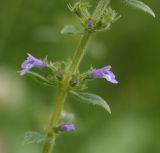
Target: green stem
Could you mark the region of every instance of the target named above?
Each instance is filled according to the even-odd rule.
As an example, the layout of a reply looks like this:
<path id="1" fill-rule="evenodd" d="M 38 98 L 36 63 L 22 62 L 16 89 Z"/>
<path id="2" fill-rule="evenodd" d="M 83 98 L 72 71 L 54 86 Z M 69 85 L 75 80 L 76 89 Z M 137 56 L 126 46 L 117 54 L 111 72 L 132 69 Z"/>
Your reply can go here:
<path id="1" fill-rule="evenodd" d="M 49 124 L 47 128 L 48 138 L 44 144 L 43 153 L 51 153 L 53 151 L 55 139 L 57 134 L 52 130 L 53 126 L 58 126 L 63 106 L 64 103 L 68 94 L 69 90 L 69 86 L 70 80 L 73 74 L 77 71 L 81 61 L 84 56 L 86 49 L 87 44 L 90 36 L 91 34 L 90 32 L 86 32 L 82 37 L 77 49 L 74 55 L 71 63 L 68 70 L 69 70 L 69 72 L 65 79 L 64 78 L 63 84 L 59 91 L 53 110 L 53 113 L 49 122 Z"/>
<path id="2" fill-rule="evenodd" d="M 91 32 L 86 32 L 82 37 L 78 47 L 75 53 L 70 66 L 69 69 L 70 72 L 75 73 L 78 68 L 80 63 L 84 56 L 86 49 L 86 45 L 87 47 L 88 40 L 91 34 Z"/>
<path id="3" fill-rule="evenodd" d="M 45 144 L 43 149 L 43 153 L 51 153 L 53 149 L 54 144 L 56 136 L 56 133 L 52 131 L 53 126 L 58 126 L 59 119 L 61 114 L 62 108 L 65 101 L 67 95 L 67 91 L 61 89 L 57 92 L 59 92 L 57 97 L 55 105 L 53 111 L 53 113 L 50 120 L 49 124 L 47 128 L 48 136 L 48 138 Z"/>

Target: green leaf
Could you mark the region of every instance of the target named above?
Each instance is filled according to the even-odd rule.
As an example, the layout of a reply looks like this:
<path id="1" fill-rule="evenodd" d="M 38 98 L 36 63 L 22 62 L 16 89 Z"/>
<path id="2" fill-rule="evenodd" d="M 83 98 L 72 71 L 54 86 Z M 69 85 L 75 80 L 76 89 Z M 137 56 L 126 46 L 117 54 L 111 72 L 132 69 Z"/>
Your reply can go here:
<path id="1" fill-rule="evenodd" d="M 106 101 L 99 96 L 91 93 L 79 92 L 71 91 L 71 93 L 85 102 L 90 103 L 88 104 L 98 105 L 102 107 L 106 110 L 111 114 L 111 110 L 109 106 Z"/>
<path id="2" fill-rule="evenodd" d="M 149 6 L 142 2 L 138 0 L 125 0 L 125 2 L 131 6 L 132 6 L 136 8 L 149 14 L 155 18 L 155 13 L 153 11 Z"/>
<path id="3" fill-rule="evenodd" d="M 82 29 L 80 29 L 72 25 L 68 25 L 64 26 L 65 27 L 61 30 L 61 34 L 83 34 L 84 32 L 84 30 Z"/>
<path id="4" fill-rule="evenodd" d="M 28 75 L 31 77 L 37 82 L 43 85 L 47 85 L 51 86 L 55 85 L 52 83 L 43 76 L 38 73 L 30 71 L 28 71 L 27 74 Z"/>
<path id="5" fill-rule="evenodd" d="M 23 144 L 29 144 L 36 143 L 40 143 L 44 142 L 47 138 L 47 136 L 48 135 L 44 134 L 38 132 L 32 131 L 28 131 L 30 132 L 26 132 L 24 138 Z"/>

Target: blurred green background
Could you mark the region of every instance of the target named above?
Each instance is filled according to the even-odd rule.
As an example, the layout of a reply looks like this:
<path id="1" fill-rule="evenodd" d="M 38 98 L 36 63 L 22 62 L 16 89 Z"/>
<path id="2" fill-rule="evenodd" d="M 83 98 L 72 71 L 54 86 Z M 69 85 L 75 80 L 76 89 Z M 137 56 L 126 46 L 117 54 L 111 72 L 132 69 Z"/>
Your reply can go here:
<path id="1" fill-rule="evenodd" d="M 125 6 L 122 1 L 115 1 L 111 0 L 112 6 L 118 13 L 122 15 L 121 19 L 113 25 L 110 31 L 103 33 L 99 33 L 94 35 L 89 45 L 87 53 L 81 65 L 81 72 L 86 70 L 92 65 L 98 68 L 106 65 L 111 64 L 116 75 L 120 83 L 117 85 L 113 85 L 101 79 L 90 83 L 88 91 L 98 94 L 107 100 L 112 110 L 112 115 L 107 114 L 103 109 L 81 103 L 76 100 L 69 97 L 65 105 L 66 111 L 75 113 L 75 124 L 77 129 L 76 133 L 60 135 L 57 139 L 55 153 L 64 153 L 68 152 L 73 153 L 160 153 L 160 85 L 159 81 L 160 75 L 160 4 L 159 0 L 144 0 L 147 4 L 153 8 L 156 14 L 157 18 L 155 19 L 144 13 Z M 16 71 L 20 69 L 21 62 L 26 58 L 27 51 L 40 59 L 48 55 L 49 59 L 54 61 L 61 60 L 65 60 L 72 56 L 78 42 L 80 36 L 68 36 L 60 35 L 60 31 L 65 24 L 73 24 L 78 25 L 78 21 L 69 11 L 66 5 L 66 1 L 46 0 L 0 0 L 0 153 L 40 153 L 43 146 L 38 144 L 28 145 L 22 145 L 23 136 L 26 131 L 43 131 L 48 119 L 48 116 L 52 110 L 53 102 L 55 95 L 55 89 L 39 85 L 29 78 L 17 76 Z M 91 1 L 93 6 L 98 0 Z M 69 3 L 74 1 L 68 0 Z"/>

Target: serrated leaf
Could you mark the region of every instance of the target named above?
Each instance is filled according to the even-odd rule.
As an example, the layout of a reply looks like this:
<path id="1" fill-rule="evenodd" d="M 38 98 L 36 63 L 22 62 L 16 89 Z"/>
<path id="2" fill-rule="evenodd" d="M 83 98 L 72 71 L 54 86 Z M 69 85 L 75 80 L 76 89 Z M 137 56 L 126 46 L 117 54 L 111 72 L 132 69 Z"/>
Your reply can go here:
<path id="1" fill-rule="evenodd" d="M 51 86 L 55 85 L 52 83 L 43 76 L 38 73 L 30 71 L 28 71 L 27 74 L 28 75 L 34 79 L 34 80 L 43 85 L 47 85 Z"/>
<path id="2" fill-rule="evenodd" d="M 135 7 L 136 8 L 149 14 L 155 18 L 155 14 L 151 8 L 143 2 L 142 2 L 138 0 L 125 0 L 125 2 L 131 6 Z"/>
<path id="3" fill-rule="evenodd" d="M 44 142 L 47 138 L 46 134 L 38 133 L 40 132 L 28 131 L 30 132 L 26 132 L 24 138 L 23 144 L 29 144 L 36 143 L 40 143 Z"/>
<path id="4" fill-rule="evenodd" d="M 98 105 L 102 107 L 106 110 L 111 114 L 111 110 L 109 106 L 106 101 L 99 96 L 91 93 L 79 92 L 71 91 L 71 93 L 85 102 L 90 103 L 88 104 Z"/>
<path id="5" fill-rule="evenodd" d="M 61 34 L 83 34 L 84 32 L 84 30 L 82 29 L 80 29 L 72 25 L 68 25 L 64 26 L 65 27 L 61 30 Z"/>

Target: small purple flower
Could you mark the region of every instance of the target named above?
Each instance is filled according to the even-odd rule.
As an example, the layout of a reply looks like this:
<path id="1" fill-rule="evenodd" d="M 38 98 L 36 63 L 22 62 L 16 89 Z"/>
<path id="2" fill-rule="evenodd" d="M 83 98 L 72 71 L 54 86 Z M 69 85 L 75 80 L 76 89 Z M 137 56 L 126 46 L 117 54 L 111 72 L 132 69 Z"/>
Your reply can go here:
<path id="1" fill-rule="evenodd" d="M 42 69 L 46 66 L 45 65 L 42 60 L 40 60 L 34 57 L 30 54 L 28 52 L 28 55 L 27 60 L 24 61 L 21 66 L 22 70 L 20 74 L 21 76 L 25 75 L 28 71 L 34 67 L 39 68 L 37 69 Z"/>
<path id="2" fill-rule="evenodd" d="M 94 24 L 92 20 L 89 20 L 87 23 L 87 27 L 91 29 L 92 27 L 93 29 Z"/>
<path id="3" fill-rule="evenodd" d="M 104 78 L 108 81 L 114 84 L 117 84 L 118 82 L 115 77 L 114 73 L 110 71 L 111 67 L 112 66 L 105 66 L 105 67 L 98 69 L 94 71 L 93 71 L 91 75 L 92 75 L 92 78 Z"/>
<path id="4" fill-rule="evenodd" d="M 64 132 L 70 132 L 75 131 L 75 128 L 73 124 L 63 124 L 60 126 L 60 130 Z"/>

